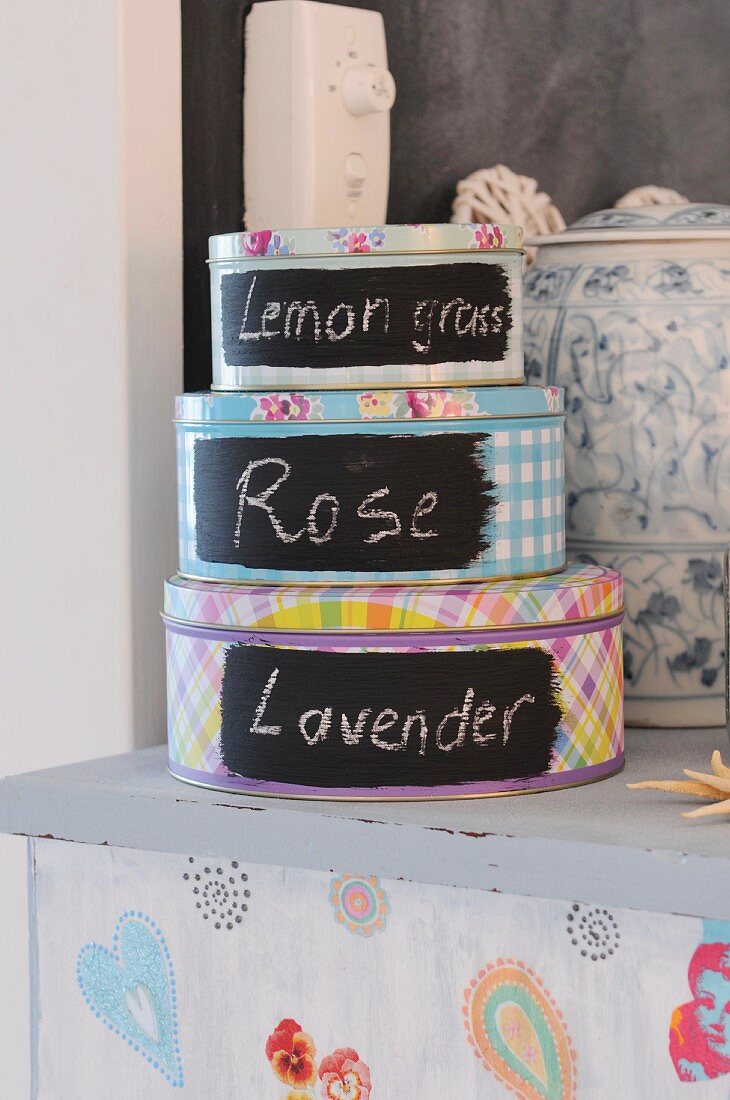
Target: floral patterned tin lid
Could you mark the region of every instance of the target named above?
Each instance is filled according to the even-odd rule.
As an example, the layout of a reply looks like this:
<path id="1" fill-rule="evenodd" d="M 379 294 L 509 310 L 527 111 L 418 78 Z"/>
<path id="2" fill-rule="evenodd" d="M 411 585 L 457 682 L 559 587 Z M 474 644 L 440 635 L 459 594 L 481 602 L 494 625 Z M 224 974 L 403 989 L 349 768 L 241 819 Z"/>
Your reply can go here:
<path id="1" fill-rule="evenodd" d="M 658 204 L 600 210 L 579 219 L 559 233 L 532 237 L 526 244 L 533 246 L 617 240 L 657 240 L 724 238 L 730 237 L 730 206 L 718 204 L 694 203 Z"/>
<path id="2" fill-rule="evenodd" d="M 523 230 L 519 226 L 489 223 L 444 224 L 418 224 L 296 229 L 292 228 L 266 229 L 217 235 L 209 238 L 209 263 L 249 257 L 268 258 L 295 256 L 311 257 L 344 254 L 386 254 L 467 252 L 483 250 L 519 251 L 523 250 Z"/>
<path id="3" fill-rule="evenodd" d="M 247 586 L 188 580 L 175 575 L 165 582 L 164 616 L 179 622 L 231 629 L 366 633 L 441 631 L 455 632 L 547 624 L 560 626 L 616 616 L 623 612 L 623 579 L 617 571 L 594 565 L 570 563 L 561 574 L 531 579 L 437 585 L 349 586 Z"/>
<path id="4" fill-rule="evenodd" d="M 352 422 L 381 419 L 389 420 L 482 418 L 497 419 L 564 415 L 564 391 L 561 387 L 513 386 L 484 386 L 471 389 L 449 388 L 382 390 L 373 389 L 294 392 L 287 391 L 263 392 L 218 392 L 204 391 L 179 395 L 175 401 L 175 421 L 180 423 L 313 421 Z"/>

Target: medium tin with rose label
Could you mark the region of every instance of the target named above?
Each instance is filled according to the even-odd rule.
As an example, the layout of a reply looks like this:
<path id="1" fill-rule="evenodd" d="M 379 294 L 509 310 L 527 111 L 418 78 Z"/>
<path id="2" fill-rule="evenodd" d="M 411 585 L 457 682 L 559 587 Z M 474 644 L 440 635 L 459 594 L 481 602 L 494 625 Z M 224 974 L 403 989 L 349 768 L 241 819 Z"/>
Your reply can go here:
<path id="1" fill-rule="evenodd" d="M 209 242 L 212 318 L 213 390 L 280 388 L 298 390 L 377 386 L 382 387 L 519 383 L 524 380 L 521 339 L 522 229 L 507 225 L 422 224 L 328 229 L 266 230 L 213 236 Z"/>
<path id="2" fill-rule="evenodd" d="M 164 612 L 167 640 L 169 768 L 175 777 L 204 786 L 251 793 L 318 798 L 398 799 L 471 797 L 553 789 L 600 779 L 620 769 L 623 761 L 622 580 L 616 572 L 596 566 L 570 565 L 561 575 L 529 580 L 437 586 L 337 588 L 221 586 L 174 577 L 166 583 Z"/>
<path id="3" fill-rule="evenodd" d="M 179 512 L 179 572 L 187 577 L 224 582 L 296 584 L 404 584 L 541 575 L 561 570 L 565 562 L 562 390 L 552 387 L 482 387 L 474 389 L 398 390 L 184 394 L 176 402 Z"/>

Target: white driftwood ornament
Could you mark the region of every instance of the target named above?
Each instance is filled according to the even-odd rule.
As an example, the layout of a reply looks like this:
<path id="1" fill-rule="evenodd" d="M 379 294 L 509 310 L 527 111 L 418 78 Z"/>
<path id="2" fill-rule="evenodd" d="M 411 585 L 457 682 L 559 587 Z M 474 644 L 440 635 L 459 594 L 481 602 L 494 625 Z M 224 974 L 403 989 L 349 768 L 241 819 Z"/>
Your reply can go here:
<path id="1" fill-rule="evenodd" d="M 512 223 L 523 226 L 526 237 L 558 232 L 565 228 L 565 222 L 560 212 L 546 193 L 538 190 L 537 181 L 530 177 L 516 174 L 504 165 L 498 165 L 476 171 L 457 183 L 456 195 L 452 204 L 452 223 L 487 223 L 504 219 L 508 214 Z M 536 250 L 527 248 L 527 263 L 531 263 Z"/>
<path id="2" fill-rule="evenodd" d="M 538 182 L 532 177 L 520 175 L 501 164 L 476 171 L 457 183 L 455 198 L 452 204 L 452 223 L 484 223 L 505 221 L 522 226 L 527 239 L 533 236 L 544 236 L 560 232 L 566 228 L 566 222 L 548 194 L 538 190 Z M 688 199 L 675 190 L 655 185 L 646 185 L 632 189 L 615 202 L 614 208 L 634 208 L 644 206 L 688 203 Z M 534 261 L 537 249 L 533 247 L 526 247 L 527 265 Z"/>

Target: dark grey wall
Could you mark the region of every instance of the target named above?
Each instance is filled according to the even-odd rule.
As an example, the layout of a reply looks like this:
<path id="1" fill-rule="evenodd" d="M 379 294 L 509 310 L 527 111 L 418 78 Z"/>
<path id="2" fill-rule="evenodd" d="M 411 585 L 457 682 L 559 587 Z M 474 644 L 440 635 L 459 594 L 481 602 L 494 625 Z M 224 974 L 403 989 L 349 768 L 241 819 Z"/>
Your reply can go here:
<path id="1" fill-rule="evenodd" d="M 456 181 L 473 170 L 500 162 L 536 178 L 568 219 L 606 205 L 632 187 L 648 182 L 671 186 L 698 200 L 730 202 L 730 3 L 726 0 L 472 0 L 350 0 L 350 5 L 384 12 L 390 64 L 399 90 L 392 118 L 392 159 L 389 221 L 447 221 Z M 183 0 L 183 86 L 186 388 L 204 388 L 210 381 L 209 310 L 206 259 L 208 234 L 238 229 L 242 215 L 241 138 L 242 37 L 244 12 L 251 6 L 235 0 Z"/>

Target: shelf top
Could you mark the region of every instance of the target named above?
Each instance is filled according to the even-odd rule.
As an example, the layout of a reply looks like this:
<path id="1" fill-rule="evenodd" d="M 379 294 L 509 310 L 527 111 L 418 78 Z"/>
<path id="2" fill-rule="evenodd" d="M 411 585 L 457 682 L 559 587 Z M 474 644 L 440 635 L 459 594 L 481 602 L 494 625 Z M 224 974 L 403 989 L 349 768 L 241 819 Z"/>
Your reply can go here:
<path id="1" fill-rule="evenodd" d="M 528 796 L 424 802 L 328 802 L 264 798 L 211 791 L 184 784 L 167 774 L 165 746 L 6 778 L 0 781 L 0 832 L 71 841 L 234 858 L 327 871 L 346 870 L 450 886 L 608 904 L 730 920 L 730 818 L 686 821 L 679 812 L 693 800 L 658 792 L 628 790 L 625 783 L 650 778 L 681 779 L 683 767 L 708 770 L 712 749 L 727 747 L 724 730 L 627 731 L 627 765 L 623 772 L 593 785 Z"/>

